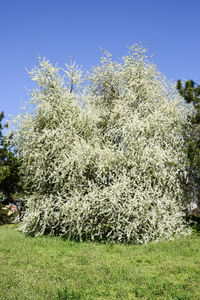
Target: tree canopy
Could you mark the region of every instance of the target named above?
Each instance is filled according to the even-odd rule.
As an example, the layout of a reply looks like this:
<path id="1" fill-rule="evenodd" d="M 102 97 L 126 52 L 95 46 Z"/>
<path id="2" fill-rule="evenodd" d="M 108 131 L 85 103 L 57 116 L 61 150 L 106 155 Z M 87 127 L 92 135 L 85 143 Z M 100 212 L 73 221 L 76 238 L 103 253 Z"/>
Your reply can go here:
<path id="1" fill-rule="evenodd" d="M 6 198 L 7 202 L 12 200 L 12 197 L 14 193 L 18 192 L 21 188 L 21 184 L 19 172 L 19 162 L 16 156 L 15 155 L 14 151 L 11 151 L 12 145 L 12 136 L 10 136 L 10 139 L 6 139 L 2 132 L 3 128 L 2 122 L 4 117 L 4 113 L 2 111 L 0 114 L 0 193 Z M 4 127 L 8 127 L 6 123 Z"/>
<path id="2" fill-rule="evenodd" d="M 191 178 L 192 181 L 196 181 L 199 187 L 200 181 L 200 85 L 196 84 L 193 80 L 188 80 L 184 82 L 178 79 L 177 84 L 177 89 L 182 97 L 184 98 L 187 104 L 191 104 L 193 107 L 193 113 L 188 116 L 190 123 L 190 127 L 187 133 L 187 142 L 186 146 L 187 160 L 188 165 L 192 171 L 193 178 Z M 198 196 L 199 207 L 200 209 L 200 192 Z"/>
<path id="3" fill-rule="evenodd" d="M 184 208 L 182 182 L 186 174 L 184 163 L 184 128 L 186 120 L 183 116 L 184 107 L 174 85 L 170 84 L 163 75 L 158 72 L 156 66 L 148 61 L 143 48 L 136 45 L 131 47 L 128 54 L 120 62 L 114 61 L 109 53 L 105 53 L 99 64 L 84 79 L 80 70 L 74 65 L 67 66 L 67 70 L 52 66 L 48 60 L 39 58 L 39 64 L 29 72 L 32 79 L 38 84 L 31 94 L 29 103 L 32 105 L 32 109 L 21 114 L 18 118 L 18 128 L 15 134 L 15 143 L 18 149 L 21 162 L 21 170 L 24 175 L 27 208 L 23 222 L 22 231 L 31 235 L 54 234 L 64 235 L 70 239 L 84 240 L 88 239 L 140 243 L 165 239 L 189 232 L 182 219 Z"/>

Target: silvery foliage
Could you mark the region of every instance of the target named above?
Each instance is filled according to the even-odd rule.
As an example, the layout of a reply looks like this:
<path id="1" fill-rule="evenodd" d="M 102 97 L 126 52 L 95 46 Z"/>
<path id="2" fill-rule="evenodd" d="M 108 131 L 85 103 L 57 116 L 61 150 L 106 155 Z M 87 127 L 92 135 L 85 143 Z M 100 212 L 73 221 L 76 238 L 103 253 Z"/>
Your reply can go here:
<path id="1" fill-rule="evenodd" d="M 166 78 L 158 72 L 154 64 L 147 61 L 144 49 L 136 45 L 130 48 L 128 55 L 122 58 L 121 62 L 114 62 L 110 54 L 106 52 L 98 66 L 94 68 L 83 83 L 81 92 L 80 85 L 83 79 L 81 72 L 73 63 L 65 70 L 68 77 L 62 76 L 58 67 L 54 67 L 45 59 L 39 59 L 39 66 L 29 72 L 32 80 L 37 82 L 37 88 L 31 93 L 30 102 L 35 108 L 19 116 L 15 140 L 21 157 L 26 193 L 26 211 L 21 231 L 32 235 L 55 234 L 63 235 L 70 239 L 83 240 L 100 240 L 139 243 L 169 239 L 180 234 L 188 234 L 189 232 L 182 219 L 184 206 L 183 199 L 182 181 L 185 175 L 183 147 L 184 143 L 183 133 L 184 115 L 184 108 L 174 86 L 167 82 Z M 67 79 L 70 85 L 64 84 Z"/>

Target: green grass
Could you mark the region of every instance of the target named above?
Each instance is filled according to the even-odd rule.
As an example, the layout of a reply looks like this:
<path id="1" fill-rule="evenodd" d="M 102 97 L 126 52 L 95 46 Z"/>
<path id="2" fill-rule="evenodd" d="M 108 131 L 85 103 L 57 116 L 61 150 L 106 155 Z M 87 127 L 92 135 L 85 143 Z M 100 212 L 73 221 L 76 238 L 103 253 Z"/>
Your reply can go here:
<path id="1" fill-rule="evenodd" d="M 187 300 L 200 299 L 200 236 L 196 235 L 171 241 L 145 245 L 102 244 L 92 243 L 82 243 L 66 241 L 57 237 L 27 237 L 18 231 L 17 225 L 5 225 L 0 227 L 0 300 L 15 299 L 53 300 L 82 299 L 126 299 L 182 299 Z"/>

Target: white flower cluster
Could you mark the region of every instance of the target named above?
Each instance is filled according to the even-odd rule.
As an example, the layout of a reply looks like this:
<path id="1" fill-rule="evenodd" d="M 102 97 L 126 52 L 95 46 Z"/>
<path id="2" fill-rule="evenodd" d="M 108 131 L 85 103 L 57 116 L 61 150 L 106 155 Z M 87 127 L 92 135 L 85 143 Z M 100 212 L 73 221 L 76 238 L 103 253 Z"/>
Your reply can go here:
<path id="1" fill-rule="evenodd" d="M 189 232 L 182 219 L 184 206 L 181 182 L 185 175 L 183 146 L 184 148 L 183 127 L 186 121 L 183 114 L 184 107 L 173 86 L 157 71 L 155 65 L 147 61 L 144 50 L 137 45 L 130 48 L 128 55 L 122 58 L 122 62 L 114 62 L 110 54 L 106 53 L 99 66 L 95 67 L 84 81 L 76 66 L 71 64 L 65 74 L 74 78 L 65 79 L 72 83 L 69 88 L 60 74 L 60 69 L 51 65 L 46 59 L 39 59 L 39 66 L 29 72 L 32 79 L 37 82 L 37 87 L 31 95 L 30 101 L 34 109 L 19 116 L 18 128 L 15 134 L 15 141 L 21 157 L 26 196 L 26 211 L 21 231 L 33 235 L 53 234 L 63 235 L 70 239 L 81 240 L 100 240 L 139 243 L 169 239 L 180 234 L 188 234 Z M 74 82 L 78 87 L 82 84 L 81 91 L 73 88 Z"/>

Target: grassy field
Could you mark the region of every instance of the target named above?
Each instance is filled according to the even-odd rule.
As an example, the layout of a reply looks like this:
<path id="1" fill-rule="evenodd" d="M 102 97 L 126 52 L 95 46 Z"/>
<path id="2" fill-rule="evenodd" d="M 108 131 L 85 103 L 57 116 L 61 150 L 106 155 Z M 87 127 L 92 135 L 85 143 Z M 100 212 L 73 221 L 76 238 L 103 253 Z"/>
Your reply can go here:
<path id="1" fill-rule="evenodd" d="M 27 237 L 19 232 L 17 225 L 5 225 L 0 227 L 0 300 L 15 299 L 32 299 L 36 300 L 49 299 L 57 300 L 78 299 L 167 299 L 200 299 L 200 236 L 196 235 L 171 241 L 145 245 L 132 245 L 85 243 L 70 242 L 56 237 L 49 237 L 35 238 Z"/>

